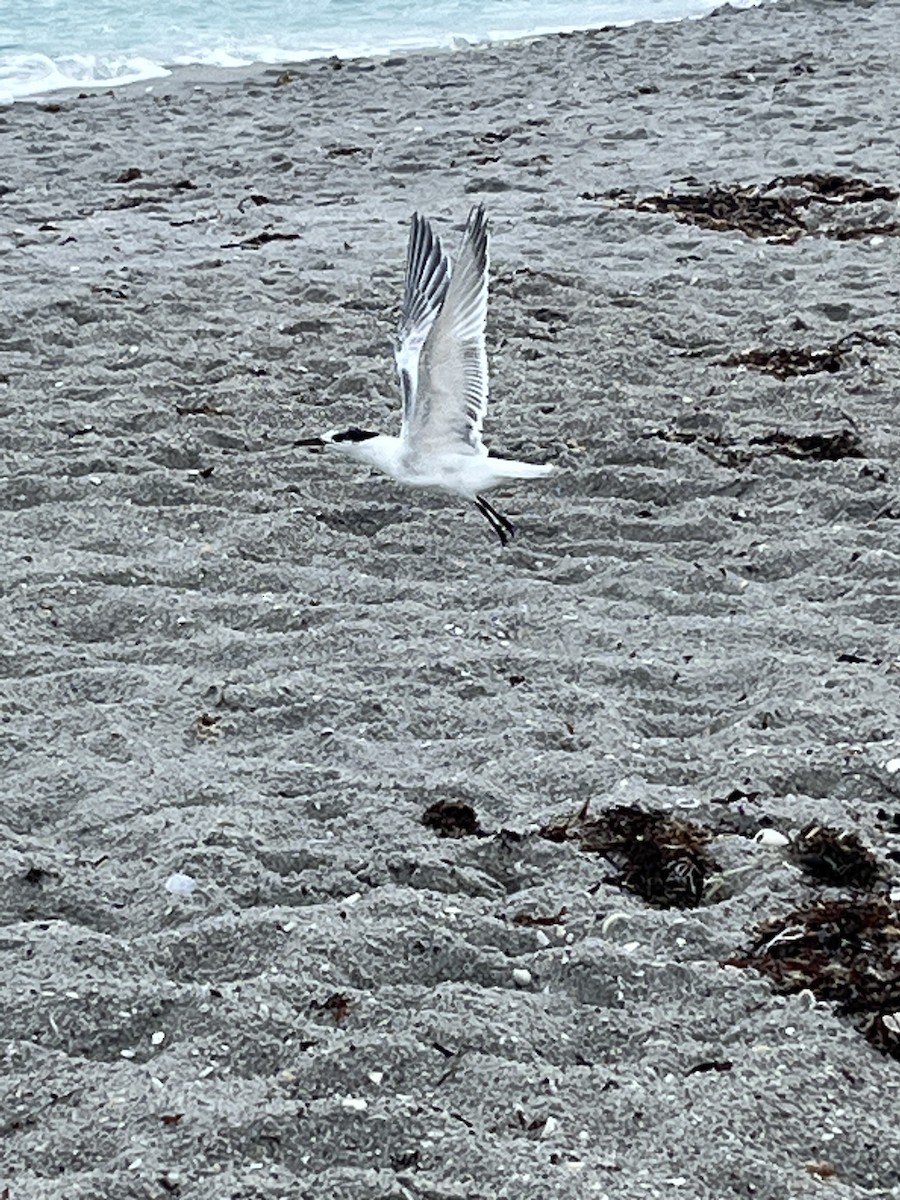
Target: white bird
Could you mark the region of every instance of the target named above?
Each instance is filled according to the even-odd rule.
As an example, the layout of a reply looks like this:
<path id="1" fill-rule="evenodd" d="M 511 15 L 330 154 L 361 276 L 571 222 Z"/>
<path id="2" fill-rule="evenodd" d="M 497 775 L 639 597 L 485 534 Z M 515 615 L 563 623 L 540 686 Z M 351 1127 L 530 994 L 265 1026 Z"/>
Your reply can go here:
<path id="1" fill-rule="evenodd" d="M 413 214 L 408 246 L 404 295 L 394 350 L 402 394 L 402 423 L 399 437 L 352 428 L 298 441 L 297 445 L 323 447 L 370 466 L 406 485 L 449 493 L 473 501 L 505 545 L 514 532 L 514 525 L 486 501 L 482 493 L 511 480 L 540 478 L 553 473 L 554 467 L 489 456 L 482 442 L 482 426 L 488 402 L 488 375 L 485 340 L 488 287 L 488 234 L 483 205 L 470 211 L 455 269 L 426 218 Z"/>

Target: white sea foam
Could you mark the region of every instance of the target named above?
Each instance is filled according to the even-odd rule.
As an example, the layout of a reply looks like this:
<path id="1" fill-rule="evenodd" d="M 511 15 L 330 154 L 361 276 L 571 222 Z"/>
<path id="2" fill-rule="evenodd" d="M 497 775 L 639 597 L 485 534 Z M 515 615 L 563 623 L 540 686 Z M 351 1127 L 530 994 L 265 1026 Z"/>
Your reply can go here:
<path id="1" fill-rule="evenodd" d="M 279 0 L 220 0 L 214 9 L 191 0 L 161 0 L 151 8 L 136 9 L 126 0 L 80 0 L 76 14 L 47 0 L 7 0 L 0 30 L 0 104 L 70 88 L 105 88 L 165 77 L 171 66 L 198 65 L 237 69 L 257 62 L 272 64 L 335 56 L 346 59 L 511 40 L 613 24 L 624 25 L 640 20 L 672 20 L 703 15 L 717 6 L 720 0 L 510 0 L 436 0 L 427 8 L 400 0 L 348 0 L 340 6 L 295 0 L 288 7 Z M 731 0 L 735 7 L 748 7 L 766 0 Z"/>
<path id="2" fill-rule="evenodd" d="M 166 67 L 142 56 L 128 57 L 102 57 L 91 54 L 75 54 L 55 60 L 43 54 L 17 54 L 0 57 L 0 104 L 7 104 L 17 99 L 42 95 L 62 89 L 81 88 L 106 88 L 168 76 L 171 72 Z"/>

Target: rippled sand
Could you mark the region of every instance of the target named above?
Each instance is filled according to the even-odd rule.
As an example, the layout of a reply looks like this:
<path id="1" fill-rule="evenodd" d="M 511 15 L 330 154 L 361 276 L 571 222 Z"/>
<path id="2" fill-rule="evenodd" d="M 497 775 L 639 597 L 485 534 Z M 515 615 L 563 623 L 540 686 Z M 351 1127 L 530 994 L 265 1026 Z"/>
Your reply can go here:
<path id="1" fill-rule="evenodd" d="M 11 1200 L 294 1200 L 458 1200 L 685 1197 L 708 1200 L 900 1196 L 899 1061 L 882 1055 L 828 1004 L 777 995 L 757 973 L 723 966 L 759 925 L 827 895 L 781 848 L 752 840 L 767 823 L 790 835 L 814 819 L 857 833 L 895 879 L 900 838 L 898 383 L 898 28 L 900 4 L 795 3 L 679 24 L 558 37 L 500 49 L 239 75 L 180 75 L 155 87 L 0 111 L 8 165 L 1 184 L 0 429 L 3 449 L 2 728 L 2 1176 Z M 390 353 L 410 211 L 426 211 L 455 242 L 470 204 L 485 200 L 493 225 L 488 442 L 497 452 L 559 464 L 555 480 L 492 495 L 520 530 L 504 551 L 473 507 L 419 495 L 293 446 L 294 439 L 340 423 L 391 429 L 399 417 Z M 604 859 L 538 835 L 540 826 L 585 804 L 651 806 L 707 826 L 721 874 L 696 909 L 652 907 Z M 441 799 L 472 804 L 484 835 L 441 839 L 420 817 Z M 728 228 L 735 211 L 760 222 L 775 207 L 801 226 L 791 241 Z M 195 882 L 189 895 L 165 890 L 175 872 Z"/>

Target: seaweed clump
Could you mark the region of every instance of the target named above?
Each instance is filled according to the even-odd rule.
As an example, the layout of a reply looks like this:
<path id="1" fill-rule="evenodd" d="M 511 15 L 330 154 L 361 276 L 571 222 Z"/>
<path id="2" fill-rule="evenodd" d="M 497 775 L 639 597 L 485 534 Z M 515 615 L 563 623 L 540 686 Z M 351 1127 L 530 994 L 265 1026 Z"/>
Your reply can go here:
<path id="1" fill-rule="evenodd" d="M 751 445 L 761 445 L 776 453 L 798 460 L 835 461 L 849 457 L 865 457 L 860 436 L 854 430 L 843 428 L 835 431 L 798 434 L 779 430 L 751 439 Z"/>
<path id="2" fill-rule="evenodd" d="M 873 184 L 863 179 L 827 173 L 811 172 L 779 177 L 759 185 L 712 183 L 704 187 L 692 178 L 685 181 L 687 189 L 640 197 L 618 190 L 607 193 L 581 193 L 581 200 L 611 200 L 619 206 L 639 211 L 668 212 L 681 222 L 719 231 L 737 230 L 752 238 L 764 238 L 772 242 L 793 243 L 806 234 L 816 233 L 841 240 L 900 235 L 900 224 L 891 220 L 846 227 L 809 225 L 804 214 L 814 205 L 836 208 L 894 201 L 900 194 L 895 187 L 885 184 Z"/>
<path id="3" fill-rule="evenodd" d="M 734 367 L 741 366 L 772 375 L 780 380 L 823 372 L 836 374 L 847 366 L 848 354 L 856 348 L 865 344 L 885 345 L 884 339 L 877 334 L 860 331 L 852 331 L 843 337 L 821 348 L 779 346 L 771 347 L 756 347 L 736 353 L 716 361 L 714 365 Z"/>
<path id="4" fill-rule="evenodd" d="M 867 1039 L 881 1051 L 900 1060 L 900 913 L 887 897 L 818 900 L 783 917 L 772 919 L 758 927 L 755 938 L 746 949 L 725 961 L 723 965 L 754 969 L 769 979 L 777 991 L 786 995 L 809 989 L 817 999 L 834 1002 L 840 1015 L 849 1016 Z"/>
<path id="5" fill-rule="evenodd" d="M 824 884 L 868 890 L 872 888 L 882 875 L 878 861 L 855 833 L 811 822 L 800 831 L 790 848 L 790 855 L 806 873 Z"/>
<path id="6" fill-rule="evenodd" d="M 657 810 L 645 811 L 635 806 L 616 806 L 596 817 L 590 817 L 586 803 L 578 813 L 551 821 L 540 830 L 540 835 L 554 842 L 575 841 L 583 852 L 603 854 L 620 872 L 611 881 L 634 892 L 656 907 L 692 908 L 701 905 L 707 880 L 720 869 L 707 850 L 712 834 L 700 826 Z"/>
<path id="7" fill-rule="evenodd" d="M 690 445 L 720 466 L 738 469 L 746 467 L 758 459 L 779 455 L 800 461 L 833 462 L 849 457 L 862 458 L 867 457 L 862 438 L 855 430 L 844 427 L 836 430 L 827 430 L 804 433 L 776 430 L 751 438 L 747 447 L 738 446 L 718 433 L 703 433 L 691 430 L 665 429 L 648 430 L 642 436 L 648 439 L 653 438 L 672 443 Z"/>
<path id="8" fill-rule="evenodd" d="M 459 838 L 469 836 L 479 836 L 483 834 L 475 809 L 467 802 L 455 800 L 440 800 L 428 807 L 421 817 L 422 824 L 434 830 L 441 837 Z"/>
<path id="9" fill-rule="evenodd" d="M 799 206 L 794 198 L 768 194 L 766 189 L 750 185 L 728 184 L 713 184 L 701 191 L 675 191 L 639 198 L 619 198 L 619 204 L 636 210 L 671 213 L 679 221 L 717 231 L 739 230 L 749 237 L 786 242 L 797 241 L 808 229 L 798 211 Z"/>

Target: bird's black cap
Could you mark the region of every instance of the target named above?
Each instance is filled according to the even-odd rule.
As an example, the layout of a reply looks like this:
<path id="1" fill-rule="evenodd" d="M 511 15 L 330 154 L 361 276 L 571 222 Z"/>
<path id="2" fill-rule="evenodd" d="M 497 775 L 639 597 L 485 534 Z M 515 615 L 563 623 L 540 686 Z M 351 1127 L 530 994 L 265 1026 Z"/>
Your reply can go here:
<path id="1" fill-rule="evenodd" d="M 366 431 L 354 427 L 344 431 L 333 435 L 331 439 L 334 443 L 345 442 L 361 442 L 372 438 L 378 436 L 376 432 Z"/>

